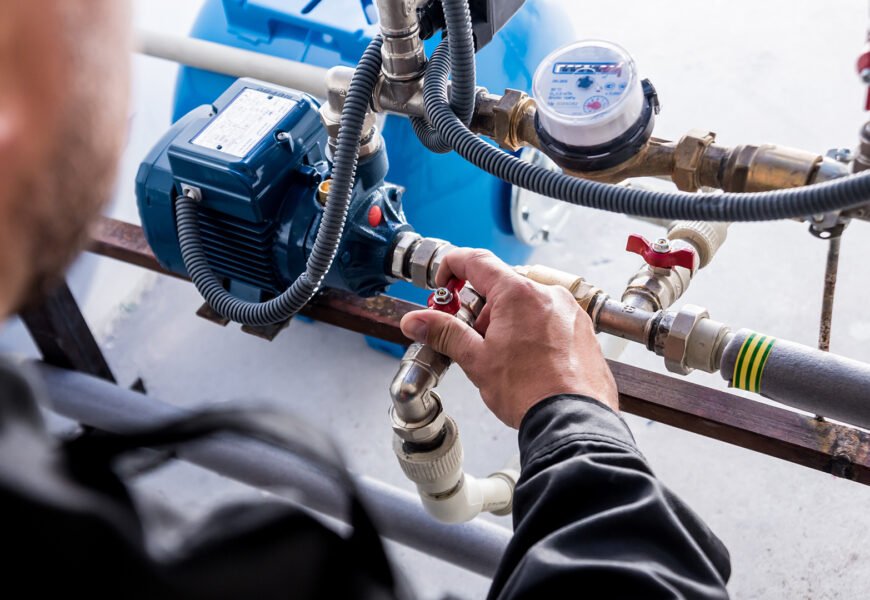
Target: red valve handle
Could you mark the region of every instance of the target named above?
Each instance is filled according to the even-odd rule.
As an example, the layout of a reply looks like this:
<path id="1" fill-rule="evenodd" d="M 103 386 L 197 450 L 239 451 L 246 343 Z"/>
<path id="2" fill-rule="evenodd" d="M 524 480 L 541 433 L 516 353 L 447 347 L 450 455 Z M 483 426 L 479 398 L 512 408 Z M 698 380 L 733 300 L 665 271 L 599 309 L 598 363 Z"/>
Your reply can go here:
<path id="1" fill-rule="evenodd" d="M 447 285 L 436 290 L 430 296 L 427 303 L 430 309 L 454 315 L 458 313 L 461 307 L 460 293 L 466 282 L 456 278 L 451 278 Z"/>
<path id="2" fill-rule="evenodd" d="M 640 255 L 648 265 L 658 268 L 672 268 L 678 266 L 691 270 L 694 268 L 696 256 L 692 250 L 688 249 L 673 249 L 666 252 L 660 252 L 654 249 L 652 244 L 642 236 L 635 234 L 631 234 L 628 239 L 626 247 L 627 251 Z"/>
<path id="3" fill-rule="evenodd" d="M 867 51 L 861 54 L 857 62 L 856 69 L 859 75 L 863 77 L 863 72 L 868 69 L 870 69 L 870 51 Z M 865 110 L 870 111 L 870 89 L 868 89 L 867 97 L 865 103 Z"/>

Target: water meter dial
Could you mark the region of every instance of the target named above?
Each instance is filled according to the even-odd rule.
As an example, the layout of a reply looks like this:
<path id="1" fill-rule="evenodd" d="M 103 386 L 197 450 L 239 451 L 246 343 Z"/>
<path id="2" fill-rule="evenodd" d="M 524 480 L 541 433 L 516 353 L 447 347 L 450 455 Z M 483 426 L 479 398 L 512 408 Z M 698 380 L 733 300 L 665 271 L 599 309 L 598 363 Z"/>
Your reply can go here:
<path id="1" fill-rule="evenodd" d="M 582 41 L 562 48 L 552 53 L 541 63 L 534 77 L 533 90 L 538 109 L 537 122 L 538 133 L 549 154 L 564 168 L 580 171 L 592 171 L 611 167 L 631 157 L 649 139 L 658 105 L 654 89 L 649 82 L 640 80 L 635 62 L 624 49 L 615 44 L 602 41 Z"/>

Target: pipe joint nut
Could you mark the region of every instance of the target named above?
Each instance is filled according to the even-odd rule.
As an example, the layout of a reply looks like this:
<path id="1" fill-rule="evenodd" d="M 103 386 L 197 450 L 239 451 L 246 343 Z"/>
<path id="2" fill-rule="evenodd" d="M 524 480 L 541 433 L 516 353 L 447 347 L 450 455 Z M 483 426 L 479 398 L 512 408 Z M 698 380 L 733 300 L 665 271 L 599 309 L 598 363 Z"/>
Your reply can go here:
<path id="1" fill-rule="evenodd" d="M 424 444 L 436 439 L 444 429 L 447 417 L 444 413 L 440 397 L 434 391 L 430 391 L 429 396 L 436 407 L 431 419 L 421 422 L 410 422 L 402 420 L 396 413 L 395 407 L 391 407 L 389 412 L 392 428 L 397 438 L 413 444 Z"/>
<path id="2" fill-rule="evenodd" d="M 699 171 L 703 158 L 709 147 L 715 140 L 716 134 L 712 132 L 698 129 L 692 129 L 680 140 L 675 149 L 674 156 L 674 164 L 672 179 L 678 189 L 689 192 L 696 192 L 701 186 Z"/>
<path id="3" fill-rule="evenodd" d="M 394 450 L 402 470 L 408 479 L 415 483 L 422 491 L 431 496 L 438 496 L 452 492 L 462 480 L 463 449 L 459 437 L 458 427 L 452 418 L 446 416 L 444 424 L 444 435 L 443 442 L 436 448 L 422 452 L 408 451 L 406 444 L 399 436 L 394 436 Z"/>
<path id="4" fill-rule="evenodd" d="M 414 248 L 409 260 L 409 280 L 416 286 L 423 289 L 433 289 L 435 276 L 434 269 L 436 264 L 435 257 L 439 256 L 437 263 L 439 267 L 446 251 L 453 248 L 448 242 L 435 238 L 424 238 Z"/>
<path id="5" fill-rule="evenodd" d="M 688 348 L 691 335 L 701 320 L 709 318 L 709 314 L 706 309 L 693 305 L 686 305 L 675 315 L 663 344 L 663 353 L 666 367 L 669 371 L 682 375 L 688 375 L 693 370 L 687 363 Z"/>
<path id="6" fill-rule="evenodd" d="M 415 247 L 423 238 L 418 234 L 413 232 L 401 232 L 398 237 L 391 256 L 391 277 L 408 281 L 409 279 L 409 257 Z"/>
<path id="7" fill-rule="evenodd" d="M 525 144 L 519 137 L 517 133 L 520 122 L 529 103 L 534 102 L 526 93 L 512 89 L 507 89 L 494 105 L 492 109 L 493 118 L 492 125 L 492 138 L 503 148 L 513 152 L 520 150 Z"/>

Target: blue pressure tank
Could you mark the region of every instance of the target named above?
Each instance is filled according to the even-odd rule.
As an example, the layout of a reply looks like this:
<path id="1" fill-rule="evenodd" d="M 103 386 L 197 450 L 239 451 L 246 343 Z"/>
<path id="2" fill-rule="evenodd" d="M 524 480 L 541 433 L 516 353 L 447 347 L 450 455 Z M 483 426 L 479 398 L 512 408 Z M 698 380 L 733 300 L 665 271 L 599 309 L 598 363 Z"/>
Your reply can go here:
<path id="1" fill-rule="evenodd" d="M 389 115 L 383 133 L 390 160 L 389 182 L 406 187 L 404 207 L 408 220 L 421 235 L 443 238 L 459 246 L 487 247 L 510 264 L 524 264 L 532 250 L 513 235 L 510 214 L 511 186 L 467 163 L 455 153 L 440 156 L 427 151 L 416 138 L 407 119 Z M 377 14 L 372 0 L 206 0 L 192 31 L 193 37 L 324 67 L 340 65 L 354 66 L 374 34 L 378 33 Z M 499 94 L 508 87 L 529 92 L 538 63 L 551 51 L 573 40 L 573 30 L 562 0 L 528 0 L 517 14 L 478 56 L 478 83 Z M 190 68 L 180 69 L 175 102 L 176 120 L 197 107 L 215 100 L 235 79 Z M 424 303 L 427 293 L 402 282 L 390 288 L 390 294 L 412 301 Z M 439 41 L 433 38 L 426 45 L 430 55 Z"/>

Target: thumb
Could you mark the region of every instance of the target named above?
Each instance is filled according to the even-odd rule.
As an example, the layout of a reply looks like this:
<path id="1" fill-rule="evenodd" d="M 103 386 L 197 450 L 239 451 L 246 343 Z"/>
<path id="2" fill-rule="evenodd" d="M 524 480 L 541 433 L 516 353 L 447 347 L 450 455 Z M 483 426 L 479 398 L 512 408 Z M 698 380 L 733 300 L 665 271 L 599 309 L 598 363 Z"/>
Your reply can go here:
<path id="1" fill-rule="evenodd" d="M 430 310 L 412 312 L 405 315 L 401 322 L 402 332 L 408 337 L 416 342 L 425 343 L 431 346 L 437 351 L 447 356 L 462 366 L 462 363 L 467 362 L 482 349 L 483 339 L 480 334 L 463 322 L 451 315 L 442 312 Z"/>

